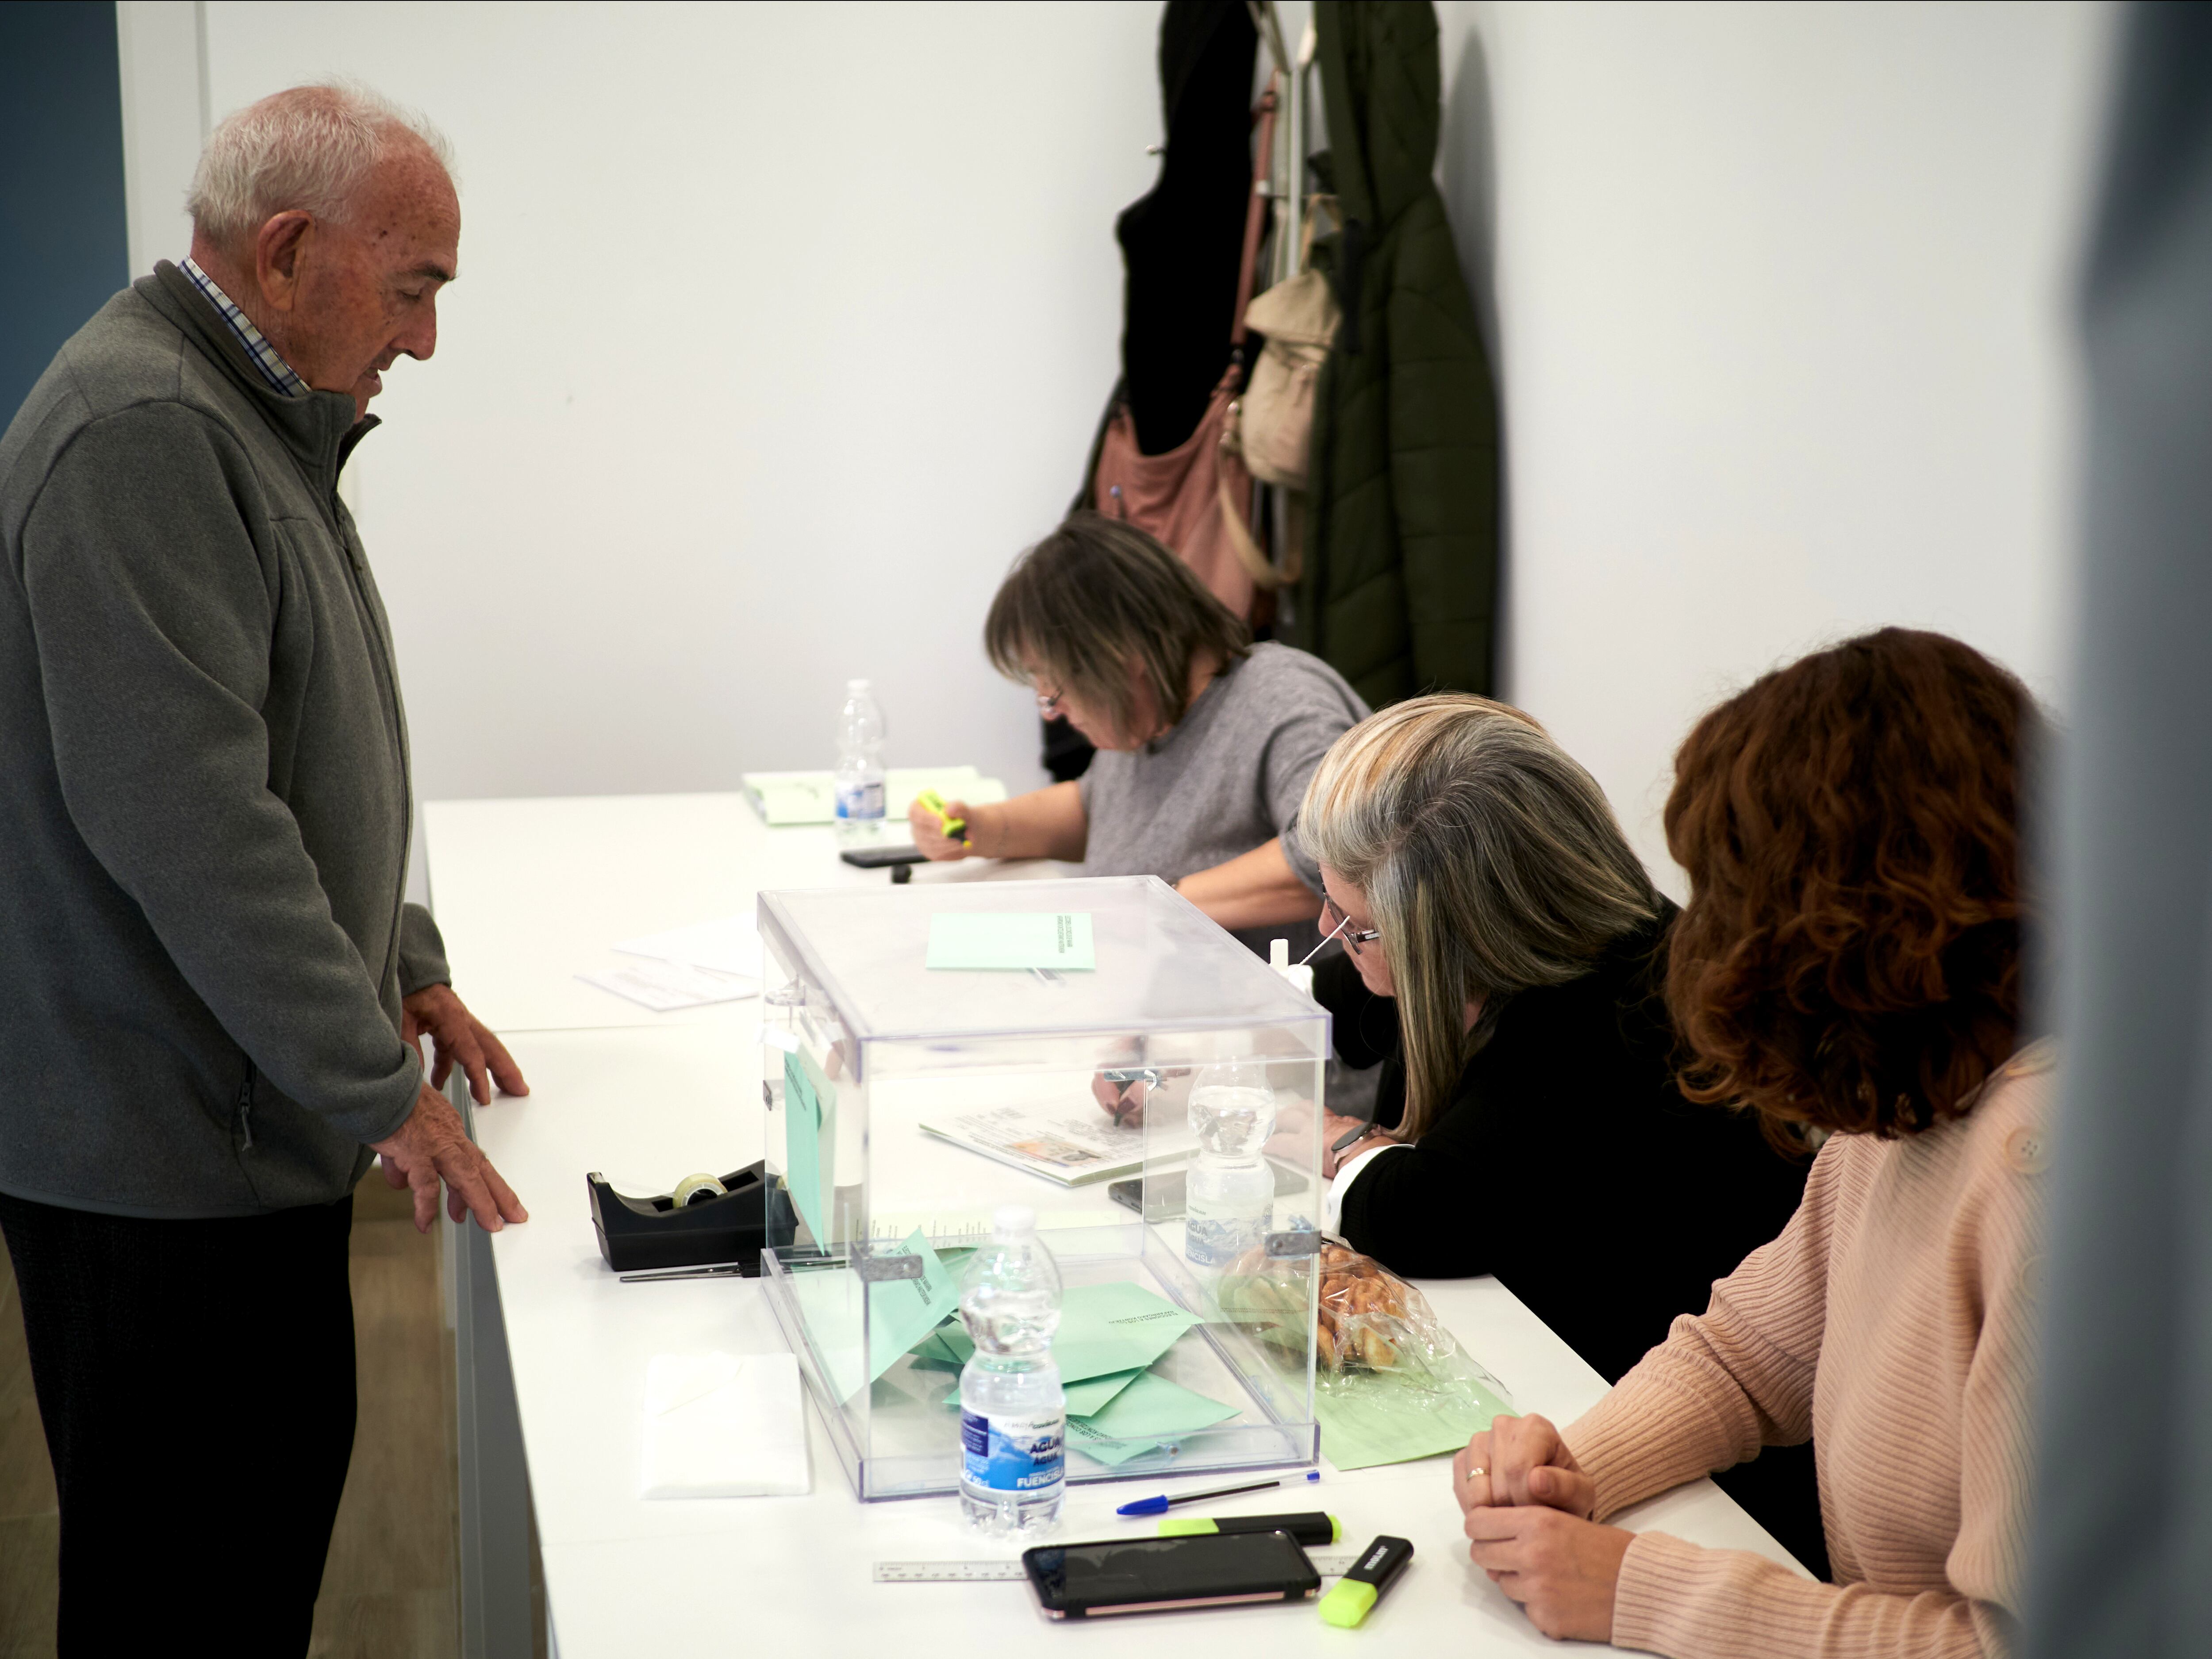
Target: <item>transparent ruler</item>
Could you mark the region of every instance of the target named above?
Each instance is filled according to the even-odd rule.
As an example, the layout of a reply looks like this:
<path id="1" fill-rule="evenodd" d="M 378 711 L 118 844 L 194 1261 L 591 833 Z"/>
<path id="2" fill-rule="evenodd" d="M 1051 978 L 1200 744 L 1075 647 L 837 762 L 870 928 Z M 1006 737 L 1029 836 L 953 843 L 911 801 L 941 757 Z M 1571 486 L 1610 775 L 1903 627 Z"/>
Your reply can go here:
<path id="1" fill-rule="evenodd" d="M 872 1571 L 874 1583 L 911 1583 L 1022 1580 L 1027 1576 L 1020 1561 L 969 1560 L 932 1562 L 915 1561 L 873 1563 Z"/>
<path id="2" fill-rule="evenodd" d="M 1018 1581 L 1027 1577 L 1019 1560 L 926 1561 L 878 1562 L 872 1565 L 872 1580 L 877 1583 L 914 1583 Z M 1323 1577 L 1340 1577 L 1359 1559 L 1358 1553 L 1309 1552 L 1308 1557 L 1317 1573 Z"/>

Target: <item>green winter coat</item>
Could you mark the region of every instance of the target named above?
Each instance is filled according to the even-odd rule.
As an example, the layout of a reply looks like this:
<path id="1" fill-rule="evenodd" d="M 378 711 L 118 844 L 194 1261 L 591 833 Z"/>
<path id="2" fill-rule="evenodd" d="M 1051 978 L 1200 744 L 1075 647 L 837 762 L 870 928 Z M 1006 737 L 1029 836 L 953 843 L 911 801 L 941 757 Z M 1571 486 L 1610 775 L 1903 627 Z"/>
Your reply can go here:
<path id="1" fill-rule="evenodd" d="M 1346 317 L 1317 388 L 1304 572 L 1296 597 L 1294 640 L 1334 665 L 1374 708 L 1430 690 L 1492 690 L 1499 520 L 1495 385 L 1432 173 L 1439 131 L 1440 73 L 1433 7 L 1387 0 L 1317 0 L 1319 57 L 1335 186 L 1346 228 L 1316 258 L 1331 268 Z"/>

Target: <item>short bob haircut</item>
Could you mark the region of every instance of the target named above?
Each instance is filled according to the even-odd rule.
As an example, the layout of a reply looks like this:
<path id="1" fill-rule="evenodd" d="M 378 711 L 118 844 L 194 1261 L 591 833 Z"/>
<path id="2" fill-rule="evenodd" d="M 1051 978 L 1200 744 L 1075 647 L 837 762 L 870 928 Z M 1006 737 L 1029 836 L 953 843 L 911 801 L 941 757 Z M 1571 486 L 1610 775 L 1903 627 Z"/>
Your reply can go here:
<path id="1" fill-rule="evenodd" d="M 1032 672 L 1062 695 L 1108 715 L 1124 738 L 1146 739 L 1157 733 L 1139 732 L 1132 670 L 1141 678 L 1160 720 L 1171 728 L 1188 713 L 1191 666 L 1202 655 L 1211 655 L 1224 669 L 1250 654 L 1251 631 L 1165 546 L 1133 525 L 1087 510 L 1073 514 L 1058 529 L 1018 556 L 994 599 L 984 627 L 984 646 L 991 665 L 1009 678 L 1024 682 Z"/>
<path id="2" fill-rule="evenodd" d="M 2033 699 L 2014 676 L 1960 642 L 1936 633 L 1887 629 L 1848 641 L 1766 676 L 1703 718 L 1680 750 L 1664 820 L 1669 848 L 1691 878 L 1692 898 L 1674 932 L 1667 994 L 1676 1030 L 1692 1054 L 1680 1080 L 1690 1099 L 1744 1105 L 1761 1114 L 1770 1139 L 1788 1146 L 1798 1128 L 1905 1137 L 1971 1111 L 1984 1079 L 2014 1051 L 2020 1037 L 2023 902 L 2019 828 L 2023 752 L 2037 726 Z"/>
<path id="3" fill-rule="evenodd" d="M 1523 712 L 1470 694 L 1437 694 L 1399 702 L 1354 726 L 1334 743 L 1310 782 L 1297 824 L 1305 848 L 1365 896 L 1395 988 L 1408 1084 L 1403 1133 L 1418 1138 L 1443 1109 L 1467 1062 L 1488 1038 L 1505 1003 L 1518 992 L 1580 978 L 1616 939 L 1656 919 L 1661 901 L 1595 780 Z M 1480 997 L 1485 1006 L 1473 1030 L 1466 1029 L 1465 1004 Z"/>

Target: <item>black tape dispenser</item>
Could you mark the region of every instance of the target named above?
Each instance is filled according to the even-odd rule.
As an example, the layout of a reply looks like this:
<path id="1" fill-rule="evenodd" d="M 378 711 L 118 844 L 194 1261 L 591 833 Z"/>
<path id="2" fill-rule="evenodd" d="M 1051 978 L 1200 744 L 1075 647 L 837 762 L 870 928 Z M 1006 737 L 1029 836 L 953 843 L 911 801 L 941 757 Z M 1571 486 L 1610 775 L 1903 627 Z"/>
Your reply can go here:
<path id="1" fill-rule="evenodd" d="M 737 1263 L 744 1277 L 759 1275 L 759 1252 L 769 1241 L 769 1187 L 762 1162 L 725 1176 L 696 1175 L 686 1178 L 670 1194 L 636 1199 L 616 1192 L 599 1171 L 586 1175 L 592 1218 L 603 1258 L 617 1273 Z"/>

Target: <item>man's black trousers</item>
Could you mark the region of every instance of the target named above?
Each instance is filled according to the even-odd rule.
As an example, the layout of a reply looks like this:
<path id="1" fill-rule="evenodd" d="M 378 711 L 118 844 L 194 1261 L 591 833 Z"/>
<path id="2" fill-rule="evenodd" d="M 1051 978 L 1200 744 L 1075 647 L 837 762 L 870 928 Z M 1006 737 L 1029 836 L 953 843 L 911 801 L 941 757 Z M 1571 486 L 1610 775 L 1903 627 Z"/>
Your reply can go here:
<path id="1" fill-rule="evenodd" d="M 352 1200 L 242 1218 L 153 1221 L 59 1208 L 0 1194 L 0 1218 L 19 1285 L 32 1371 L 60 1499 L 60 1658 L 193 1650 L 252 1656 L 303 1654 L 354 1438 L 356 1404 L 353 1319 L 347 1266 Z"/>

